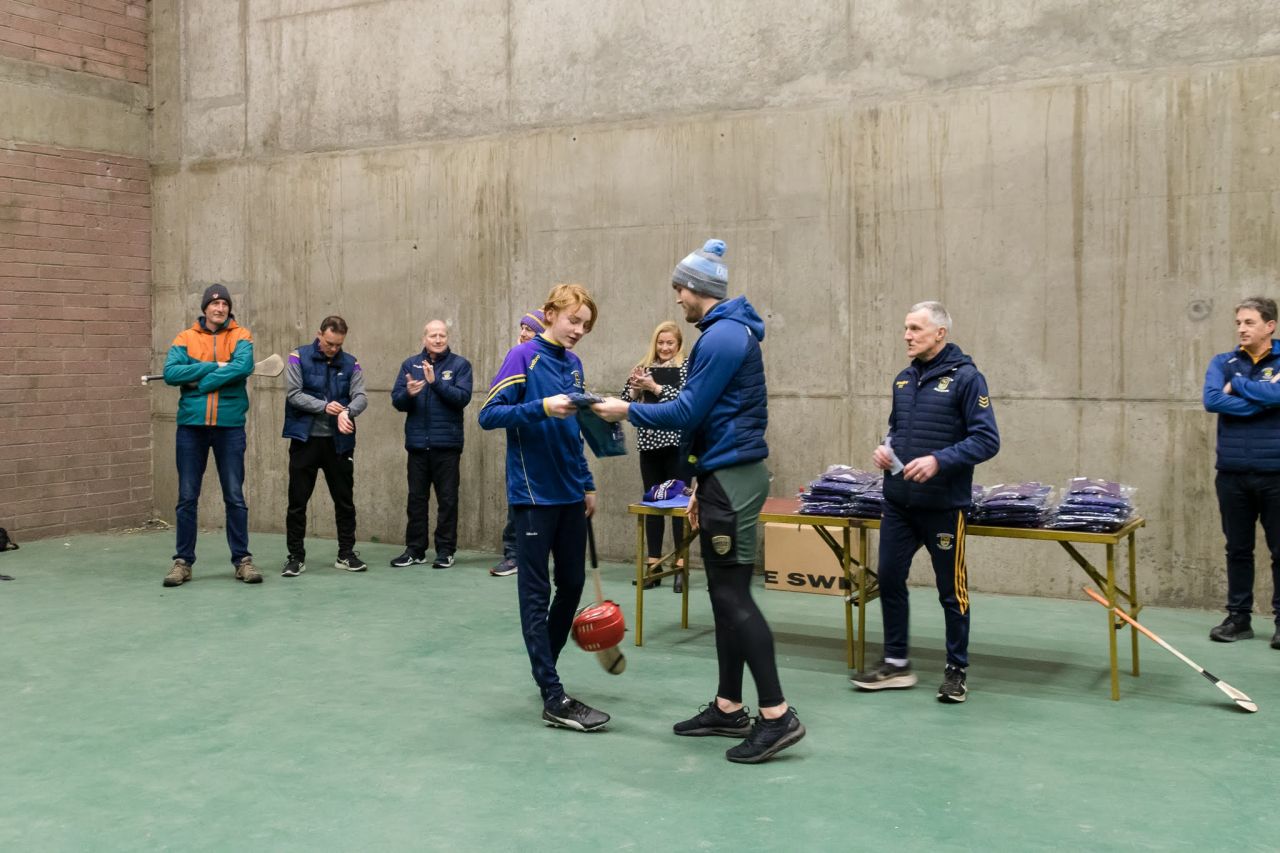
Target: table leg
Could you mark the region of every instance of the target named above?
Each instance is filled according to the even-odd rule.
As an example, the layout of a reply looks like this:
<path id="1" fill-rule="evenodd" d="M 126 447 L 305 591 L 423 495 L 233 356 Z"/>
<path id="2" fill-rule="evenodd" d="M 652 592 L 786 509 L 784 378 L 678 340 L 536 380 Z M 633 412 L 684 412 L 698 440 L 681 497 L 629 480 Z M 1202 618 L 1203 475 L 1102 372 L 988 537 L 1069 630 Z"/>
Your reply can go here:
<path id="1" fill-rule="evenodd" d="M 684 567 L 681 574 L 682 580 L 682 629 L 688 629 L 689 591 L 690 584 L 689 573 L 689 545 L 692 539 L 686 538 L 686 542 L 682 546 L 677 559 L 681 560 Z M 687 530 L 684 536 L 689 537 L 690 535 Z"/>
<path id="2" fill-rule="evenodd" d="M 868 531 L 864 528 L 859 528 L 859 587 L 857 644 L 855 653 L 857 670 L 865 673 L 866 605 L 867 607 L 869 574 L 868 563 Z"/>
<path id="3" fill-rule="evenodd" d="M 643 645 L 643 617 L 645 574 L 645 515 L 637 515 L 636 576 L 636 607 L 635 616 L 636 622 L 635 645 L 638 647 Z"/>
<path id="4" fill-rule="evenodd" d="M 1136 572 L 1135 535 L 1131 532 L 1128 536 L 1128 580 L 1130 595 L 1130 613 L 1137 613 L 1140 609 L 1137 598 Z M 1139 656 L 1139 634 L 1136 628 L 1130 625 L 1132 652 L 1132 673 L 1135 677 L 1140 675 Z"/>
<path id="5" fill-rule="evenodd" d="M 1107 616 L 1111 685 L 1111 697 L 1114 701 L 1118 701 L 1120 697 L 1118 673 L 1118 667 L 1116 619 L 1108 609 Z M 1106 597 L 1112 606 L 1116 606 L 1115 571 L 1115 546 L 1111 544 L 1106 544 L 1106 553 L 1107 571 L 1106 578 Z"/>
<path id="6" fill-rule="evenodd" d="M 853 607 L 850 597 L 854 591 L 854 581 L 851 571 L 851 539 L 850 528 L 844 527 L 842 533 L 842 578 L 851 586 L 844 596 L 845 606 L 846 638 L 846 659 L 848 668 L 853 669 L 855 665 L 855 647 L 853 619 L 852 613 Z"/>

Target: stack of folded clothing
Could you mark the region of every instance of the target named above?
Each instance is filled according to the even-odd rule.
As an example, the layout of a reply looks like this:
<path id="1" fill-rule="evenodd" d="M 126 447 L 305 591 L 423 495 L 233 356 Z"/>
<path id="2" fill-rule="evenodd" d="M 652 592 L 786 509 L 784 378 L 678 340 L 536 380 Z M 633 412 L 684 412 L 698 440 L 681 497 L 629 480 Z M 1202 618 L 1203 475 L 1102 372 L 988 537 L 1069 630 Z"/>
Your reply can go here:
<path id="1" fill-rule="evenodd" d="M 801 494 L 801 514 L 866 518 L 879 518 L 882 513 L 883 494 L 882 489 L 883 475 L 879 472 L 868 472 L 841 465 L 832 465 Z"/>
<path id="2" fill-rule="evenodd" d="M 1042 526 L 1046 519 L 1053 490 L 1052 486 L 1033 481 L 1016 484 L 1003 484 L 991 487 L 975 498 L 974 505 L 969 515 L 969 521 L 976 525 L 1030 528 Z"/>
<path id="3" fill-rule="evenodd" d="M 1112 481 L 1076 477 L 1065 487 L 1062 500 L 1044 525 L 1048 529 L 1074 530 L 1092 532 L 1111 532 L 1123 527 L 1134 513 L 1132 501 L 1135 488 Z"/>

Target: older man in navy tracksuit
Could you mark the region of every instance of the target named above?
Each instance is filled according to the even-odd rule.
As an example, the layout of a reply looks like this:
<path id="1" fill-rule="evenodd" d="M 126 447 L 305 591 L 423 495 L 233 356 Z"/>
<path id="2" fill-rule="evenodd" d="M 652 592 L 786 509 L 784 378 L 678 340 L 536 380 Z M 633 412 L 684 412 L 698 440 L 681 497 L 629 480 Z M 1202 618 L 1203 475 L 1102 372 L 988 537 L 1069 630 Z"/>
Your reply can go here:
<path id="1" fill-rule="evenodd" d="M 404 553 L 390 562 L 394 568 L 426 563 L 429 491 L 434 486 L 437 500 L 437 521 L 434 533 L 435 557 L 432 568 L 443 569 L 452 567 L 457 544 L 457 517 L 461 454 L 464 436 L 462 413 L 472 396 L 472 367 L 466 359 L 452 352 L 448 345 L 448 327 L 443 321 L 433 320 L 426 324 L 423 335 L 423 350 L 402 362 L 392 392 L 392 406 L 406 414 L 404 429 L 408 479 L 407 520 Z"/>
<path id="2" fill-rule="evenodd" d="M 913 556 L 923 544 L 931 558 L 946 625 L 946 667 L 937 698 L 946 703 L 963 703 L 967 695 L 966 671 L 968 664 L 969 609 L 965 557 L 965 512 L 970 504 L 974 466 L 995 456 L 999 449 L 999 436 L 985 379 L 968 356 L 946 339 L 952 323 L 944 307 L 939 302 L 923 302 L 913 306 L 906 318 L 904 337 L 912 363 L 895 378 L 888 438 L 873 454 L 874 463 L 885 472 L 883 518 L 880 531 L 879 586 L 885 638 L 884 657 L 874 670 L 853 676 L 853 685 L 866 690 L 912 687 L 917 681 L 908 658 L 909 602 L 906 582 Z"/>
<path id="3" fill-rule="evenodd" d="M 1218 414 L 1217 437 L 1216 486 L 1224 535 L 1226 540 L 1227 584 L 1226 619 L 1209 631 L 1212 641 L 1229 642 L 1253 637 L 1251 614 L 1253 606 L 1255 528 L 1260 520 L 1270 555 L 1273 590 L 1272 607 L 1276 620 L 1280 620 L 1280 383 L 1280 342 L 1272 341 L 1277 319 L 1276 301 L 1263 297 L 1252 297 L 1237 304 L 1235 317 L 1239 348 L 1215 356 L 1207 370 L 1202 396 L 1206 410 Z M 1280 621 L 1270 643 L 1273 648 L 1280 649 Z"/>

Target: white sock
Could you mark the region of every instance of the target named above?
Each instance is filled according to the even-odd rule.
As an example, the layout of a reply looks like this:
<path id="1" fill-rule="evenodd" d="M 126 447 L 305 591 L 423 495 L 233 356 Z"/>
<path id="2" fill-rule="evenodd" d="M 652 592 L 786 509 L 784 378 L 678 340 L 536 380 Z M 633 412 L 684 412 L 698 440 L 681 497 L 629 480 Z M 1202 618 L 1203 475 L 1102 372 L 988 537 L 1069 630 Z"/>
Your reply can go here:
<path id="1" fill-rule="evenodd" d="M 909 659 L 891 658 L 885 657 L 885 662 L 896 667 L 905 667 L 909 664 Z"/>

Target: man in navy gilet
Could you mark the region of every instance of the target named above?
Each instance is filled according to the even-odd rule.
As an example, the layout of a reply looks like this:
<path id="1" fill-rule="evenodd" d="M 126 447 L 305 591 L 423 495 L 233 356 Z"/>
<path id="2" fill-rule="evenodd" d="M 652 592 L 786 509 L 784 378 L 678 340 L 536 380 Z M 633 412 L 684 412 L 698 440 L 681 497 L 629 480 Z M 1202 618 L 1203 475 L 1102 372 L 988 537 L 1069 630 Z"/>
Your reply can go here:
<path id="1" fill-rule="evenodd" d="M 995 456 L 999 449 L 999 436 L 986 382 L 970 358 L 947 339 L 953 322 L 942 304 L 933 301 L 915 304 L 906 317 L 904 337 L 911 364 L 895 377 L 888 438 L 873 454 L 873 462 L 884 471 L 884 498 L 879 551 L 879 584 L 884 633 L 884 657 L 874 670 L 853 676 L 853 685 L 864 690 L 907 688 L 918 682 L 908 657 L 909 609 L 907 579 L 913 556 L 923 544 L 931 558 L 946 625 L 946 667 L 936 698 L 945 703 L 963 703 L 967 695 L 969 607 L 965 558 L 965 512 L 970 504 L 974 466 Z"/>
<path id="2" fill-rule="evenodd" d="M 1261 521 L 1270 556 L 1273 587 L 1272 610 L 1278 622 L 1271 641 L 1272 648 L 1280 649 L 1280 383 L 1280 342 L 1272 341 L 1277 319 L 1277 302 L 1266 297 L 1253 297 L 1238 303 L 1234 315 L 1239 347 L 1214 357 L 1206 373 L 1202 399 L 1206 410 L 1218 414 L 1217 434 L 1216 487 L 1224 535 L 1226 540 L 1227 584 L 1226 619 L 1210 631 L 1212 641 L 1229 642 L 1254 637 L 1251 622 L 1255 568 L 1254 551 L 1257 523 Z"/>
<path id="3" fill-rule="evenodd" d="M 355 419 L 367 406 L 363 374 L 356 358 L 342 349 L 348 329 L 345 319 L 335 315 L 324 318 L 314 341 L 290 352 L 286 370 L 286 395 L 283 437 L 290 439 L 289 454 L 288 507 L 286 517 L 286 538 L 288 554 L 281 576 L 294 577 L 305 571 L 305 540 L 307 506 L 315 486 L 318 471 L 323 471 L 334 506 L 339 551 L 334 567 L 357 573 L 368 569 L 355 551 L 356 512 L 353 497 L 354 479 Z"/>

